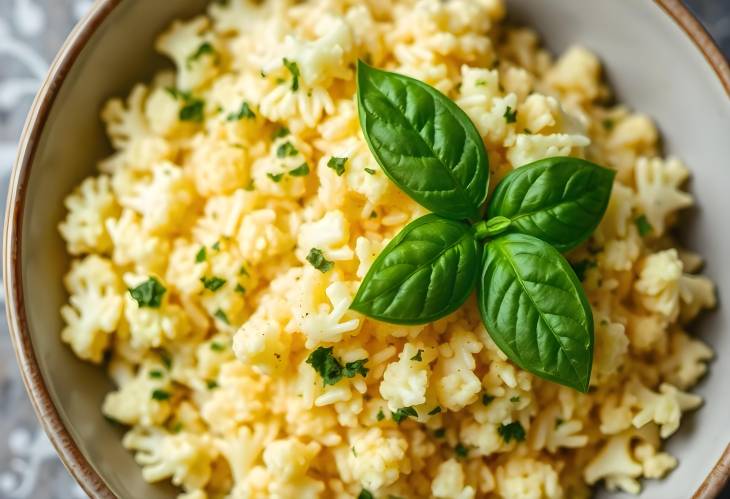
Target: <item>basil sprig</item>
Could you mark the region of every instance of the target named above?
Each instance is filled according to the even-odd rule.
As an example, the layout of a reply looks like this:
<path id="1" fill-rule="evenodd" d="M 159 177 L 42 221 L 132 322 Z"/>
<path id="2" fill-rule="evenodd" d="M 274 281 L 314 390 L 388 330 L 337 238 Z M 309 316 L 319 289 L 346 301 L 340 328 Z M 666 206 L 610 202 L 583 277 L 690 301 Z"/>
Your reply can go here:
<path id="1" fill-rule="evenodd" d="M 574 270 L 560 252 L 575 248 L 589 238 L 602 218 L 610 197 L 615 173 L 588 161 L 569 157 L 551 157 L 515 169 L 498 184 L 481 220 L 489 179 L 488 157 L 481 137 L 467 115 L 446 96 L 422 82 L 398 74 L 382 71 L 358 62 L 357 95 L 361 127 L 371 151 L 387 176 L 413 199 L 433 212 L 410 223 L 390 242 L 374 262 L 361 285 L 350 307 L 374 319 L 397 324 L 422 324 L 444 317 L 461 306 L 476 287 L 480 314 L 490 337 L 516 365 L 541 377 L 585 392 L 589 387 L 594 339 L 592 310 Z"/>

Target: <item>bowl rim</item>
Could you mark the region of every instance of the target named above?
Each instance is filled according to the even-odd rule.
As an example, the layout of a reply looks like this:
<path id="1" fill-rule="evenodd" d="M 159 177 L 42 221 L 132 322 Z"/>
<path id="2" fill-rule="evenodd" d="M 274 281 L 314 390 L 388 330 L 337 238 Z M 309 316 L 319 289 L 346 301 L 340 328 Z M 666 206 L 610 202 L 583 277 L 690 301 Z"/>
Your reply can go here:
<path id="1" fill-rule="evenodd" d="M 96 0 L 89 12 L 74 27 L 57 54 L 34 100 L 25 122 L 11 176 L 6 207 L 3 244 L 3 268 L 6 311 L 10 334 L 22 379 L 37 417 L 64 465 L 86 493 L 94 499 L 117 497 L 104 479 L 84 455 L 72 437 L 52 399 L 41 372 L 29 332 L 22 286 L 21 241 L 27 185 L 39 142 L 52 107 L 67 76 L 87 43 L 112 12 L 124 0 Z M 653 0 L 678 26 L 700 51 L 730 98 L 730 65 L 715 42 L 700 22 L 680 0 Z M 693 499 L 712 499 L 719 495 L 730 476 L 730 443 L 693 495 Z"/>

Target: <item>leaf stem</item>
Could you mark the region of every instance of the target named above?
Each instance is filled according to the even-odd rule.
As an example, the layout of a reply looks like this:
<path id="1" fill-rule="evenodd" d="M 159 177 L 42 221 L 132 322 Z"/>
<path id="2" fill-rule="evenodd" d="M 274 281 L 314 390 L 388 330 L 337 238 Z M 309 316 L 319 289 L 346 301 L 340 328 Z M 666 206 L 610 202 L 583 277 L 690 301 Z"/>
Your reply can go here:
<path id="1" fill-rule="evenodd" d="M 511 224 L 511 220 L 502 216 L 497 216 L 487 221 L 483 220 L 474 225 L 475 234 L 475 238 L 480 241 L 500 234 L 509 228 Z"/>

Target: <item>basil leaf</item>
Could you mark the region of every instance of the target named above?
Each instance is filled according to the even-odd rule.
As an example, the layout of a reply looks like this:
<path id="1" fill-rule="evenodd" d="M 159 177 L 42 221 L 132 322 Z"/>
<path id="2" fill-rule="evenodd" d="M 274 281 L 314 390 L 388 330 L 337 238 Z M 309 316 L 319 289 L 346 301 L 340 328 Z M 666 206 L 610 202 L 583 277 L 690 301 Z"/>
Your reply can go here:
<path id="1" fill-rule="evenodd" d="M 479 219 L 479 209 L 485 199 L 489 173 L 488 159 L 481 136 L 466 114 L 450 99 L 435 89 L 420 81 L 401 75 L 378 70 L 358 61 L 357 94 L 361 127 L 371 151 L 387 176 L 412 198 L 431 211 L 448 218 L 457 219 Z"/>
<path id="2" fill-rule="evenodd" d="M 400 324 L 422 324 L 444 317 L 462 305 L 474 287 L 478 271 L 479 249 L 471 229 L 467 224 L 444 218 L 434 214 L 429 214 L 410 223 L 388 244 L 375 261 L 360 286 L 352 304 L 351 308 L 373 318 L 386 322 Z"/>
<path id="3" fill-rule="evenodd" d="M 592 312 L 584 292 L 570 265 L 556 249 L 533 236 L 521 234 L 506 234 L 485 245 L 482 271 L 478 289 L 478 302 L 481 315 L 490 336 L 503 352 L 520 367 L 539 376 L 582 391 L 587 391 L 591 373 L 593 346 L 593 321 Z"/>
<path id="4" fill-rule="evenodd" d="M 570 250 L 588 239 L 599 223 L 607 207 L 612 188 L 615 172 L 581 159 L 566 157 L 554 157 L 537 161 L 512 171 L 498 184 L 488 205 L 488 218 L 502 216 L 512 220 L 507 232 L 517 232 L 535 236 L 553 245 L 561 252 Z"/>

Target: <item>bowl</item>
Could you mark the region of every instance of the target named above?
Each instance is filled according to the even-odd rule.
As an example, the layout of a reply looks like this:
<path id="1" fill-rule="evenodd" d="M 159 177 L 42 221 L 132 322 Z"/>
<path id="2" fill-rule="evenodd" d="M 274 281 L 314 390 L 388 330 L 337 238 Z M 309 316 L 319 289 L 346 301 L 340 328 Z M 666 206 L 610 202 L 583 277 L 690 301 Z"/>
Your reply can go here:
<path id="1" fill-rule="evenodd" d="M 67 298 L 61 280 L 69 262 L 56 227 L 64 214 L 63 199 L 109 150 L 98 115 L 102 103 L 111 96 L 125 94 L 136 81 L 145 80 L 166 63 L 152 51 L 154 37 L 174 19 L 192 16 L 205 8 L 206 0 L 177 0 L 173 2 L 151 2 L 147 0 L 99 0 L 67 39 L 56 59 L 27 119 L 12 177 L 5 221 L 4 248 L 5 291 L 10 328 L 22 376 L 36 411 L 60 457 L 89 496 L 156 499 L 175 496 L 172 487 L 145 484 L 131 454 L 121 447 L 121 430 L 109 424 L 99 411 L 104 394 L 112 387 L 104 372 L 77 359 L 59 339 L 62 322 L 58 310 Z M 683 221 L 683 244 L 701 252 L 707 259 L 706 273 L 716 281 L 720 297 L 730 294 L 730 231 L 726 230 L 730 203 L 727 162 L 730 157 L 730 67 L 705 31 L 679 1 L 589 0 L 508 0 L 508 9 L 514 21 L 535 27 L 551 50 L 558 51 L 577 41 L 596 52 L 604 61 L 608 77 L 623 102 L 654 117 L 663 135 L 665 151 L 682 157 L 694 172 L 691 187 L 700 207 Z M 719 494 L 730 473 L 730 399 L 726 382 L 730 377 L 730 308 L 721 306 L 696 325 L 695 332 L 714 348 L 718 358 L 695 391 L 706 399 L 704 407 L 685 419 L 681 429 L 666 445 L 680 459 L 680 466 L 664 480 L 646 482 L 642 499 L 712 498 Z"/>

